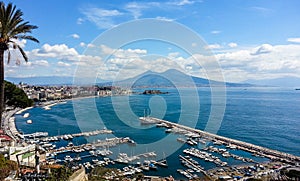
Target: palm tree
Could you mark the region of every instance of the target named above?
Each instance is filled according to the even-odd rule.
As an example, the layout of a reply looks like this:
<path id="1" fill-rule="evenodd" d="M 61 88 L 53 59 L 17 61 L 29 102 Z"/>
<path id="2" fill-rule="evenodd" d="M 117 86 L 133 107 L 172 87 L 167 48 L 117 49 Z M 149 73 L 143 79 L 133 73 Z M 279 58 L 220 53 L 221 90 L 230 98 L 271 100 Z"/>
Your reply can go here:
<path id="1" fill-rule="evenodd" d="M 0 120 L 1 118 L 0 127 L 1 129 L 2 125 L 2 114 L 5 106 L 4 101 L 4 53 L 7 52 L 7 63 L 11 62 L 10 61 L 11 57 L 10 49 L 18 49 L 27 63 L 28 57 L 22 48 L 18 45 L 16 40 L 23 40 L 21 39 L 30 40 L 39 43 L 37 39 L 32 36 L 26 35 L 32 32 L 32 30 L 38 28 L 37 26 L 31 25 L 26 21 L 25 23 L 22 17 L 24 13 L 20 9 L 16 9 L 16 7 L 10 3 L 6 6 L 5 6 L 4 2 L 0 2 L 0 62 L 0 100 Z"/>

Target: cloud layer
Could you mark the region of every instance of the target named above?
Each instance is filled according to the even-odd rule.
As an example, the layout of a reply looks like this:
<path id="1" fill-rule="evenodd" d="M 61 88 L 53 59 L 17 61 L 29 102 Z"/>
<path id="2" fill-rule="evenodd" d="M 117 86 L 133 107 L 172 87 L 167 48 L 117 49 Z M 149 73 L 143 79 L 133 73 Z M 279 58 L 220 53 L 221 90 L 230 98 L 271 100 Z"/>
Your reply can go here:
<path id="1" fill-rule="evenodd" d="M 55 72 L 59 75 L 66 75 L 71 76 L 77 72 L 79 76 L 93 77 L 101 75 L 101 78 L 106 80 L 123 79 L 132 77 L 149 70 L 160 72 L 175 68 L 192 75 L 206 78 L 207 73 L 204 67 L 209 67 L 212 62 L 217 61 L 222 69 L 223 74 L 226 81 L 237 82 L 244 81 L 250 79 L 259 79 L 276 78 L 284 76 L 294 76 L 299 77 L 300 67 L 300 44 L 275 45 L 263 44 L 259 46 L 216 53 L 214 56 L 210 56 L 198 54 L 186 56 L 181 55 L 180 52 L 171 52 L 167 55 L 159 55 L 154 56 L 148 53 L 149 51 L 145 49 L 135 49 L 131 48 L 123 49 L 114 49 L 104 45 L 94 45 L 89 48 L 98 50 L 98 55 L 88 55 L 80 54 L 73 48 L 71 48 L 64 44 L 53 45 L 45 44 L 39 49 L 34 49 L 27 53 L 29 57 L 30 61 L 22 64 L 24 72 L 37 72 L 44 66 L 44 72 Z M 15 75 L 19 66 L 12 64 L 8 64 L 6 71 L 7 76 Z M 233 43 L 230 47 L 237 47 Z"/>

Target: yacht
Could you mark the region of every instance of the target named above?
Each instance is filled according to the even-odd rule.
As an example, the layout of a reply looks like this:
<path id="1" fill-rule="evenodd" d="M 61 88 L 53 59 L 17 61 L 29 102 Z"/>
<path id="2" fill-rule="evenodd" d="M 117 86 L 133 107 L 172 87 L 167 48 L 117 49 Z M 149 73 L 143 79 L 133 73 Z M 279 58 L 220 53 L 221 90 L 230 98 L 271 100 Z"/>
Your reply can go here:
<path id="1" fill-rule="evenodd" d="M 23 116 L 24 118 L 28 118 L 29 117 L 29 113 L 25 113 Z"/>
<path id="2" fill-rule="evenodd" d="M 66 155 L 64 159 L 66 161 L 71 161 L 69 162 L 73 161 L 73 159 L 70 155 Z"/>

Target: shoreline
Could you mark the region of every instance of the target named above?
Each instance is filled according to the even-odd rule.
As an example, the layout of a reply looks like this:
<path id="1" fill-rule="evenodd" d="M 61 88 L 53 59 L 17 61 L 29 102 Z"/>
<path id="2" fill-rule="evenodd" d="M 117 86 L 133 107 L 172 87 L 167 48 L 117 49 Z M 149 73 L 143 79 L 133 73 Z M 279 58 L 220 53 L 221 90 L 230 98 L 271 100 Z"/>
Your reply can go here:
<path id="1" fill-rule="evenodd" d="M 20 133 L 16 126 L 15 119 L 14 115 L 17 114 L 21 114 L 22 112 L 30 109 L 34 107 L 29 107 L 24 109 L 16 108 L 10 111 L 5 112 L 3 116 L 4 116 L 3 122 L 3 126 L 2 128 L 5 133 L 6 134 L 10 137 L 15 141 L 18 142 L 20 138 L 19 137 Z"/>
<path id="2" fill-rule="evenodd" d="M 51 109 L 51 107 L 56 105 L 65 103 L 69 101 L 84 99 L 90 98 L 105 97 L 103 96 L 85 96 L 81 97 L 77 97 L 68 99 L 57 100 L 44 102 L 42 105 L 34 106 L 27 107 L 23 109 L 19 108 L 16 108 L 10 111 L 4 112 L 3 118 L 4 116 L 3 123 L 3 128 L 2 128 L 5 133 L 11 137 L 14 141 L 18 141 L 20 139 L 18 135 L 22 135 L 21 134 L 17 128 L 16 125 L 15 115 L 19 115 L 26 111 L 34 108 L 39 107 L 43 108 L 47 110 Z"/>
<path id="3" fill-rule="evenodd" d="M 24 111 L 34 108 L 34 106 L 31 106 L 20 110 L 15 113 L 16 114 L 22 114 Z"/>

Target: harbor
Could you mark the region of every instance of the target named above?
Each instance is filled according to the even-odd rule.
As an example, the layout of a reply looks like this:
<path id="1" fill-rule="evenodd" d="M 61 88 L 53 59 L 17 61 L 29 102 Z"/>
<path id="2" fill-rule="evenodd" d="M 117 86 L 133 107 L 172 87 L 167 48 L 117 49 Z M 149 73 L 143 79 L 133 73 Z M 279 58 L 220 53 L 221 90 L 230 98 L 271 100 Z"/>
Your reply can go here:
<path id="1" fill-rule="evenodd" d="M 221 136 L 207 132 L 197 129 L 192 128 L 182 125 L 164 120 L 152 117 L 140 117 L 140 120 L 144 122 L 149 122 L 149 124 L 165 124 L 170 130 L 170 126 L 172 129 L 169 131 L 188 133 L 192 134 L 196 134 L 196 136 L 208 138 L 218 144 L 229 145 L 236 148 L 237 149 L 246 151 L 251 153 L 254 154 L 266 157 L 272 160 L 276 160 L 288 163 L 293 163 L 300 162 L 300 157 L 286 153 L 275 150 L 274 150 L 249 143 Z"/>
<path id="2" fill-rule="evenodd" d="M 259 147 L 251 144 L 223 137 L 167 121 L 151 117 L 147 117 L 146 121 L 143 116 L 140 120 L 142 126 L 153 124 L 157 126 L 155 129 L 163 131 L 167 134 L 171 134 L 178 135 L 177 140 L 173 141 L 186 145 L 177 158 L 181 166 L 172 166 L 181 177 L 173 174 L 176 178 L 189 179 L 208 178 L 212 180 L 216 180 L 222 178 L 235 177 L 242 178 L 246 176 L 253 176 L 257 170 L 253 170 L 250 175 L 242 170 L 243 166 L 238 167 L 240 172 L 237 172 L 236 166 L 232 164 L 230 160 L 234 160 L 241 165 L 245 164 L 247 169 L 248 167 L 255 168 L 260 167 L 260 169 L 264 168 L 273 169 L 269 166 L 276 161 L 282 164 L 293 164 L 297 162 L 299 158 L 294 156 L 278 154 L 277 151 Z M 129 177 L 139 173 L 152 176 L 165 172 L 169 168 L 168 157 L 162 160 L 158 160 L 157 153 L 151 150 L 141 153 L 134 154 L 125 151 L 121 152 L 119 147 L 124 144 L 130 145 L 131 149 L 135 149 L 136 141 L 126 137 L 118 137 L 108 138 L 78 145 L 73 143 L 76 137 L 83 137 L 96 136 L 102 134 L 112 134 L 113 130 L 104 129 L 93 131 L 53 136 L 49 136 L 41 132 L 24 135 L 23 139 L 26 139 L 28 143 L 33 143 L 39 145 L 41 150 L 45 151 L 46 155 L 46 160 L 41 164 L 68 164 L 74 170 L 84 167 L 88 171 L 93 169 L 98 166 L 116 168 L 118 169 L 118 175 Z M 252 158 L 233 153 L 234 150 L 241 150 L 252 155 Z M 269 162 L 262 163 L 253 158 L 263 158 L 271 160 Z M 63 141 L 68 145 L 56 148 L 56 143 Z M 207 163 L 213 164 L 215 169 L 207 169 Z M 269 153 L 277 153 L 277 155 L 271 154 Z"/>
<path id="3" fill-rule="evenodd" d="M 85 132 L 78 132 L 77 129 L 70 129 L 73 125 L 77 126 L 76 121 L 72 122 L 64 119 L 66 115 L 59 112 L 55 109 L 47 110 L 42 107 L 29 110 L 20 115 L 15 116 L 17 126 L 21 132 L 24 130 L 35 130 L 20 134 L 24 137 L 16 136 L 17 139 L 25 140 L 28 145 L 38 145 L 43 158 L 40 163 L 41 167 L 51 164 L 68 165 L 72 170 L 76 170 L 82 167 L 88 172 L 99 166 L 107 168 L 113 168 L 118 170 L 119 175 L 131 178 L 140 173 L 148 176 L 157 177 L 166 177 L 171 175 L 176 179 L 180 179 L 184 180 L 191 179 L 208 178 L 211 180 L 217 180 L 224 177 L 238 178 L 255 177 L 260 174 L 272 175 L 271 170 L 275 171 L 277 167 L 281 168 L 290 165 L 294 165 L 300 159 L 296 156 L 261 147 L 244 142 L 220 136 L 179 124 L 149 116 L 133 120 L 135 125 L 140 129 L 133 130 L 112 118 L 104 120 L 105 129 L 93 130 Z M 144 146 L 143 145 L 163 138 L 170 135 L 170 140 L 169 144 L 179 145 L 179 149 L 174 154 L 165 156 L 163 152 L 169 147 L 161 147 L 155 148 Z M 55 119 L 50 121 L 43 117 L 36 118 L 37 113 L 48 115 L 53 111 L 60 117 L 57 123 Z M 49 134 L 40 129 L 34 125 L 39 123 L 49 125 Z M 70 105 L 70 103 L 57 105 L 64 109 Z M 33 120 L 33 124 L 27 124 L 26 121 L 29 118 Z M 21 160 L 26 166 L 31 164 L 26 164 L 26 160 Z M 61 123 L 67 123 L 64 129 Z M 99 101 L 105 100 L 106 98 L 96 100 Z M 34 152 L 34 146 L 31 150 Z M 282 155 L 279 157 L 275 154 Z M 58 134 L 61 132 L 65 134 Z"/>

